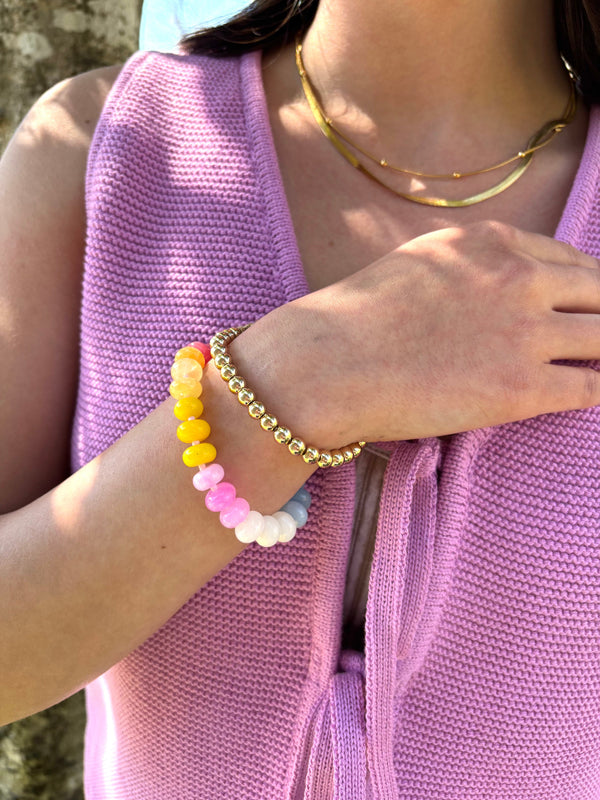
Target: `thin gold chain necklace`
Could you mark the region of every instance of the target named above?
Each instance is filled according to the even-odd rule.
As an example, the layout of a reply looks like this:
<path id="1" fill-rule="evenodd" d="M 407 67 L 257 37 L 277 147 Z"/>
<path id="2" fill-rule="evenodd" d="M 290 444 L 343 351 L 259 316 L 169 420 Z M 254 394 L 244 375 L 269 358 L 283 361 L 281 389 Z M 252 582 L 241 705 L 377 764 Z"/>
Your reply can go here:
<path id="1" fill-rule="evenodd" d="M 315 119 L 321 130 L 331 143 L 352 166 L 389 191 L 409 201 L 425 205 L 439 207 L 464 207 L 476 204 L 499 194 L 508 188 L 518 180 L 530 164 L 535 152 L 548 145 L 558 133 L 571 123 L 575 116 L 577 105 L 577 97 L 574 81 L 571 79 L 571 89 L 568 102 L 561 118 L 547 122 L 530 138 L 525 148 L 510 158 L 480 170 L 465 172 L 454 172 L 446 174 L 432 174 L 420 172 L 392 165 L 384 158 L 379 158 L 363 149 L 339 131 L 332 121 L 327 115 L 317 99 L 302 59 L 302 43 L 296 41 L 296 64 L 307 102 Z M 442 180 L 453 180 L 490 172 L 518 161 L 516 167 L 497 184 L 486 190 L 471 196 L 457 200 L 420 196 L 402 192 L 390 186 L 373 173 L 347 148 L 346 143 L 382 168 L 397 172 L 429 179 Z"/>

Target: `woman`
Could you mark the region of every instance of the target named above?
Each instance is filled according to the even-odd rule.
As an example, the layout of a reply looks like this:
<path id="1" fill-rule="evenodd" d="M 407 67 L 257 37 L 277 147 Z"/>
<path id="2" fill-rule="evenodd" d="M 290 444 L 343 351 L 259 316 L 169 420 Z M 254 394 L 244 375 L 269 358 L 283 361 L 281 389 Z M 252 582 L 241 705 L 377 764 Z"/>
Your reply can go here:
<path id="1" fill-rule="evenodd" d="M 597 195 L 598 117 L 574 93 L 559 50 L 572 60 L 589 103 L 598 91 L 589 4 L 559 5 L 559 43 L 550 0 L 477 3 L 326 1 L 304 4 L 257 3 L 225 36 L 266 50 L 226 59 L 139 54 L 123 68 L 82 75 L 52 90 L 30 113 L 2 162 L 3 343 L 1 579 L 2 609 L 1 723 L 34 712 L 89 684 L 85 790 L 89 798 L 469 798 L 572 800 L 600 793 L 598 612 L 600 607 L 598 538 L 600 387 L 595 361 L 600 360 Z M 327 449 L 368 441 L 356 464 L 318 470 L 276 443 L 235 402 L 212 361 L 203 373 L 205 417 L 225 475 L 255 510 L 274 513 L 306 482 L 312 498 L 307 524 L 292 541 L 266 549 L 241 543 L 195 495 L 174 434 L 173 400 L 166 399 L 171 356 L 183 345 L 255 321 L 228 346 L 233 363 L 267 408 L 306 441 Z M 587 50 L 574 55 L 564 20 L 582 22 Z M 187 41 L 188 50 L 222 50 L 223 31 Z M 376 180 L 353 168 L 331 145 L 341 138 Z M 379 507 L 363 516 L 356 498 L 380 493 Z M 431 198 L 476 199 L 453 208 L 422 203 Z M 527 160 L 529 166 L 502 192 L 502 180 Z M 74 402 L 73 475 L 66 478 Z M 363 151 L 413 174 L 372 165 Z M 309 102 L 311 87 L 335 130 Z M 76 350 L 81 312 L 81 365 Z M 361 599 L 371 560 L 367 601 Z M 84 172 L 89 153 L 84 220 Z"/>

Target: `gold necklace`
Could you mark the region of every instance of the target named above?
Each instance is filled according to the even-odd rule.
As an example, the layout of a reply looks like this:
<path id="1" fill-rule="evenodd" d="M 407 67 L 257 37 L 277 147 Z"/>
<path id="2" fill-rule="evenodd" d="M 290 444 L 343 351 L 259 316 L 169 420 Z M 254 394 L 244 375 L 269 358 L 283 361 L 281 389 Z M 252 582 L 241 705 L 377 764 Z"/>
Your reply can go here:
<path id="1" fill-rule="evenodd" d="M 385 158 L 379 158 L 359 146 L 338 130 L 331 119 L 327 115 L 317 99 L 302 59 L 302 43 L 296 41 L 296 64 L 307 102 L 320 129 L 337 150 L 352 166 L 383 187 L 395 194 L 409 201 L 425 205 L 439 207 L 466 207 L 483 201 L 503 192 L 518 180 L 528 167 L 535 153 L 550 143 L 558 133 L 571 123 L 575 116 L 577 105 L 577 96 L 572 79 L 569 99 L 561 118 L 547 122 L 530 138 L 525 148 L 510 158 L 480 170 L 465 172 L 454 172 L 446 174 L 432 174 L 415 171 L 390 164 Z M 396 172 L 434 180 L 453 180 L 490 172 L 518 161 L 516 167 L 497 184 L 486 190 L 471 196 L 456 201 L 437 197 L 426 197 L 405 193 L 391 187 L 372 172 L 347 148 L 345 142 L 380 167 Z"/>

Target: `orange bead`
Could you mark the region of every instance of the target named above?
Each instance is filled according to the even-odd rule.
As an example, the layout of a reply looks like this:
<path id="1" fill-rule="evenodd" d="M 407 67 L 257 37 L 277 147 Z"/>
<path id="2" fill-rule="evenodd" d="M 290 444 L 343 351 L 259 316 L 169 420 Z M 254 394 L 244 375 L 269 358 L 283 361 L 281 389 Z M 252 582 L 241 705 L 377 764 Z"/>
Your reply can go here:
<path id="1" fill-rule="evenodd" d="M 206 361 L 204 356 L 202 352 L 198 349 L 192 346 L 188 346 L 180 349 L 175 355 L 174 361 L 177 361 L 184 358 L 191 358 L 197 361 L 204 368 Z"/>
<path id="2" fill-rule="evenodd" d="M 169 392 L 174 399 L 192 398 L 190 397 L 198 398 L 202 393 L 202 386 L 199 381 L 190 379 L 189 379 L 172 382 L 169 387 Z"/>
<path id="3" fill-rule="evenodd" d="M 203 403 L 198 398 L 192 397 L 188 397 L 179 400 L 174 407 L 174 414 L 176 418 L 182 421 L 186 421 L 193 417 L 197 418 L 201 416 L 204 410 Z"/>
<path id="4" fill-rule="evenodd" d="M 203 369 L 199 362 L 191 358 L 182 358 L 173 362 L 171 373 L 172 380 L 176 382 L 191 379 L 201 381 L 203 376 Z"/>
<path id="5" fill-rule="evenodd" d="M 205 420 L 197 419 L 195 420 L 188 420 L 181 423 L 177 429 L 177 436 L 182 442 L 190 444 L 197 441 L 202 442 L 210 435 L 211 429 L 209 424 Z"/>
<path id="6" fill-rule="evenodd" d="M 183 460 L 186 465 L 192 467 L 201 465 L 213 461 L 217 455 L 215 447 L 209 443 L 201 443 L 203 444 L 193 445 L 187 448 L 183 454 Z"/>

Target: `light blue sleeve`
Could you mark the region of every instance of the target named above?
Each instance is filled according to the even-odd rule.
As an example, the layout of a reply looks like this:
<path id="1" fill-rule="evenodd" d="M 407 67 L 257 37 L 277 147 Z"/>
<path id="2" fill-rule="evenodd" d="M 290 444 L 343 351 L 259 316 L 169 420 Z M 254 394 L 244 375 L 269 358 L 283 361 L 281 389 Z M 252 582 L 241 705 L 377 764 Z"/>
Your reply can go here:
<path id="1" fill-rule="evenodd" d="M 141 14 L 139 46 L 141 50 L 156 50 L 168 52 L 176 50 L 179 41 L 183 34 L 224 21 L 249 4 L 249 0 L 144 0 Z"/>

